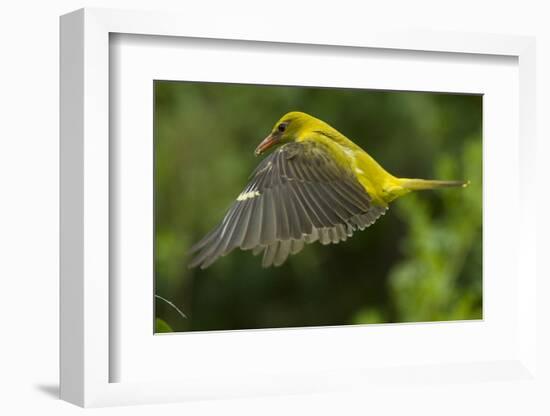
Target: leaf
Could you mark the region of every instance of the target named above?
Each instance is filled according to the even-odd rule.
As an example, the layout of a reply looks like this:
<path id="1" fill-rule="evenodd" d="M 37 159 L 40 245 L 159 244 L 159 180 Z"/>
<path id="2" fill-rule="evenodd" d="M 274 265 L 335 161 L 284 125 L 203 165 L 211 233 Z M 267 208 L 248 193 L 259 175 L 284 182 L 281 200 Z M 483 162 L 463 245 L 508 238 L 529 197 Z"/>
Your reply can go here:
<path id="1" fill-rule="evenodd" d="M 167 333 L 174 332 L 170 326 L 163 320 L 159 318 L 156 318 L 155 329 L 155 333 Z"/>

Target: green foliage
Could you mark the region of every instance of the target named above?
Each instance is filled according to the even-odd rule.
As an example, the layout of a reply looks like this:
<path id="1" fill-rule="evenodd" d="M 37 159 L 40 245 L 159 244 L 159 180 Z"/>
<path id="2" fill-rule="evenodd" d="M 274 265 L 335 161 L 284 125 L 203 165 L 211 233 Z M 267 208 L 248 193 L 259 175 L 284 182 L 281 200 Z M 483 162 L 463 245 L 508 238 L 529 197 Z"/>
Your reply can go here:
<path id="1" fill-rule="evenodd" d="M 158 318 L 156 318 L 155 323 L 155 333 L 167 333 L 174 332 L 170 326 L 162 319 Z"/>
<path id="2" fill-rule="evenodd" d="M 397 203 L 398 214 L 408 222 L 409 230 L 400 247 L 406 257 L 390 271 L 389 280 L 395 303 L 396 321 L 427 321 L 457 319 L 481 319 L 481 283 L 480 274 L 475 272 L 481 269 L 482 256 L 481 237 L 482 220 L 481 215 L 481 201 L 478 196 L 481 192 L 481 176 L 478 170 L 469 168 L 471 164 L 481 166 L 481 150 L 480 141 L 477 137 L 465 143 L 461 160 L 456 161 L 448 155 L 440 159 L 436 170 L 439 176 L 454 175 L 458 173 L 458 164 L 462 163 L 464 171 L 472 184 L 462 192 L 453 192 L 449 189 L 440 191 L 439 196 L 443 209 L 441 215 L 435 216 L 430 206 L 422 200 L 422 194 L 413 194 Z"/>
<path id="3" fill-rule="evenodd" d="M 169 299 L 182 308 L 188 319 L 183 319 L 174 309 L 162 302 L 156 304 L 157 316 L 168 322 L 175 331 L 227 329 L 466 319 L 481 318 L 482 255 L 481 234 L 482 190 L 481 96 L 468 95 L 260 86 L 174 82 L 155 82 L 156 218 L 156 293 Z M 342 244 L 328 246 L 310 245 L 279 268 L 261 269 L 259 258 L 238 250 L 219 260 L 207 270 L 187 269 L 188 249 L 216 224 L 246 183 L 249 175 L 259 161 L 252 152 L 282 114 L 292 110 L 305 111 L 328 122 L 365 149 L 387 169 L 397 176 L 446 179 L 469 179 L 472 185 L 463 189 L 446 189 L 410 194 L 392 204 L 387 214 L 371 227 Z"/>

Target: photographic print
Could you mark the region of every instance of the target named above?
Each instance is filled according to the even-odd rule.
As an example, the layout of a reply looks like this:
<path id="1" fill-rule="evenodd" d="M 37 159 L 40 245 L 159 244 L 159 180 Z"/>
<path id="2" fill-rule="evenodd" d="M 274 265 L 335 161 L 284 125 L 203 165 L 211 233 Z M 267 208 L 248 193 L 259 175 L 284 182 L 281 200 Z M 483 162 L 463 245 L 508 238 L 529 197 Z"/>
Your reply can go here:
<path id="1" fill-rule="evenodd" d="M 211 331 L 482 319 L 482 95 L 465 94 L 170 81 L 154 81 L 155 219 L 155 332 Z"/>

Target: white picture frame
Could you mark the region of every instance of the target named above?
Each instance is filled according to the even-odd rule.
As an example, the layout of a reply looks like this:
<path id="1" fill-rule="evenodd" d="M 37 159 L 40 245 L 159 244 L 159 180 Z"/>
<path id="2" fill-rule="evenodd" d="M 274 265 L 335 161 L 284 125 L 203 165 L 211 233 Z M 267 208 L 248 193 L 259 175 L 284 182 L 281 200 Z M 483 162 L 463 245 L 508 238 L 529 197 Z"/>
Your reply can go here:
<path id="1" fill-rule="evenodd" d="M 435 381 L 480 383 L 486 379 L 513 382 L 537 382 L 536 341 L 536 301 L 535 239 L 536 217 L 528 210 L 533 198 L 531 177 L 534 171 L 535 57 L 534 39 L 527 37 L 482 34 L 378 31 L 369 29 L 351 33 L 328 34 L 320 28 L 291 28 L 281 32 L 269 25 L 241 27 L 237 33 L 231 23 L 207 27 L 174 14 L 96 9 L 83 9 L 61 17 L 61 358 L 61 398 L 81 406 L 100 406 L 189 400 L 199 398 L 243 397 L 274 394 L 344 390 L 366 386 L 377 389 L 380 384 L 398 387 L 414 381 L 430 386 Z M 475 60 L 476 55 L 500 55 L 517 58 L 519 93 L 518 99 L 519 145 L 517 175 L 519 203 L 516 209 L 519 222 L 514 229 L 517 235 L 510 243 L 517 259 L 515 277 L 521 272 L 514 304 L 517 329 L 511 339 L 515 345 L 496 359 L 456 363 L 443 356 L 440 363 L 418 362 L 403 368 L 387 366 L 352 369 L 344 365 L 326 370 L 326 378 L 314 373 L 297 373 L 290 368 L 281 368 L 280 374 L 263 377 L 245 373 L 239 377 L 225 370 L 216 375 L 216 369 L 181 380 L 161 379 L 154 377 L 147 381 L 113 381 L 112 367 L 121 359 L 112 347 L 112 314 L 117 308 L 110 279 L 115 263 L 110 248 L 113 223 L 111 201 L 114 197 L 111 183 L 116 161 L 110 153 L 110 62 L 110 38 L 112 34 L 143 35 L 182 38 L 224 39 L 230 41 L 277 42 L 283 50 L 286 44 L 329 45 L 334 48 L 362 48 L 432 52 L 442 54 L 467 54 Z M 408 326 L 408 333 L 429 330 Z M 249 340 L 261 338 L 257 332 L 246 335 Z M 358 336 L 357 329 L 350 328 L 350 336 Z M 163 337 L 163 343 L 175 342 L 169 337 Z"/>

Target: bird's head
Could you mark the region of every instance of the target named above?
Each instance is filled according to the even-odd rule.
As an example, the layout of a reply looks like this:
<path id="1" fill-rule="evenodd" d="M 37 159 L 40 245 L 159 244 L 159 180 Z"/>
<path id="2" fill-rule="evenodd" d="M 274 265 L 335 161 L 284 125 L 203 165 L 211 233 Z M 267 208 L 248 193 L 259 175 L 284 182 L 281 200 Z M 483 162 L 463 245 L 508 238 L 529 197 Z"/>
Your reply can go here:
<path id="1" fill-rule="evenodd" d="M 271 132 L 258 146 L 255 151 L 255 155 L 260 155 L 270 148 L 274 146 L 299 140 L 299 138 L 310 132 L 328 125 L 320 120 L 305 113 L 294 111 L 286 114 L 275 124 Z"/>

